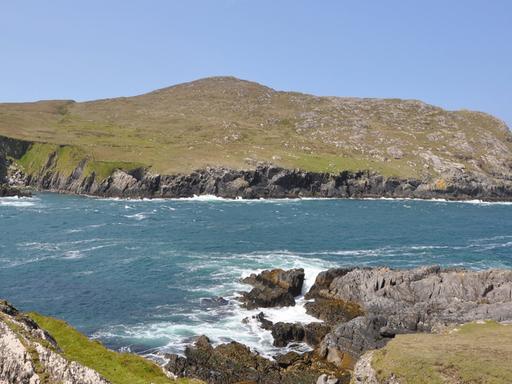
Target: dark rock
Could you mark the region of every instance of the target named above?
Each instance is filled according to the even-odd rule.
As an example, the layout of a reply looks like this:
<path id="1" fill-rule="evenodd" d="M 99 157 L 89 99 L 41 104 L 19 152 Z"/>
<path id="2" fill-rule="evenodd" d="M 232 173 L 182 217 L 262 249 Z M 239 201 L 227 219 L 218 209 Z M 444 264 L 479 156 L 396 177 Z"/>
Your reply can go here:
<path id="1" fill-rule="evenodd" d="M 314 283 L 310 289 L 305 295 L 305 299 L 313 299 L 318 297 L 322 297 L 322 292 L 328 291 L 332 282 L 335 278 L 340 277 L 354 269 L 352 268 L 335 268 L 320 272 L 317 276 Z"/>
<path id="2" fill-rule="evenodd" d="M 273 288 L 266 287 L 262 288 L 254 288 L 249 292 L 243 292 L 240 299 L 244 307 L 248 309 L 253 309 L 263 307 L 273 307 L 294 306 L 295 302 L 294 297 L 287 291 L 281 288 Z"/>
<path id="3" fill-rule="evenodd" d="M 266 270 L 257 275 L 252 273 L 249 277 L 242 279 L 242 282 L 256 287 L 266 286 L 271 288 L 278 287 L 286 290 L 295 297 L 301 294 L 301 292 L 305 275 L 303 268 L 299 269 L 284 270 L 280 269 Z"/>
<path id="4" fill-rule="evenodd" d="M 279 366 L 283 368 L 286 368 L 303 359 L 301 355 L 296 352 L 291 351 L 285 354 L 274 356 L 274 358 Z"/>
<path id="5" fill-rule="evenodd" d="M 253 317 L 259 322 L 262 329 L 268 330 L 272 330 L 273 324 L 274 326 L 273 322 L 267 319 L 266 318 L 263 312 L 261 312 Z"/>
<path id="6" fill-rule="evenodd" d="M 262 307 L 291 306 L 295 306 L 295 301 L 294 296 L 300 294 L 304 279 L 304 269 L 294 269 L 286 271 L 278 268 L 273 270 L 267 270 L 257 275 L 253 274 L 241 281 L 254 287 L 250 292 L 243 292 L 240 299 L 246 308 L 251 309 Z"/>
<path id="7" fill-rule="evenodd" d="M 31 192 L 25 189 L 22 189 L 4 184 L 0 184 L 0 197 L 12 197 L 16 196 L 21 197 L 29 197 L 32 195 Z"/>
<path id="8" fill-rule="evenodd" d="M 290 323 L 278 322 L 273 325 L 272 330 L 272 335 L 274 339 L 273 345 L 277 347 L 285 347 L 289 342 L 293 341 L 302 342 L 305 336 L 304 325 L 297 323 Z"/>
<path id="9" fill-rule="evenodd" d="M 319 376 L 324 373 L 342 378 L 343 382 L 348 383 L 348 376 L 332 364 L 326 362 L 312 354 L 300 355 L 294 352 L 285 355 L 277 356 L 275 361 L 267 360 L 240 343 L 234 342 L 213 347 L 211 345 L 206 337 L 200 337 L 194 346 L 186 348 L 184 357 L 173 354 L 165 356 L 168 360 L 165 369 L 180 377 L 196 378 L 212 384 L 237 383 L 276 384 L 280 383 L 291 384 L 314 384 Z"/>
<path id="10" fill-rule="evenodd" d="M 293 323 L 277 322 L 271 327 L 272 335 L 274 339 L 273 345 L 277 347 L 284 347 L 293 342 L 304 342 L 315 349 L 318 346 L 331 329 L 331 326 L 324 323 L 315 322 L 307 324 Z"/>
<path id="11" fill-rule="evenodd" d="M 209 308 L 223 306 L 229 304 L 229 301 L 225 299 L 222 297 L 215 297 L 211 298 L 202 298 L 201 301 L 201 305 Z"/>

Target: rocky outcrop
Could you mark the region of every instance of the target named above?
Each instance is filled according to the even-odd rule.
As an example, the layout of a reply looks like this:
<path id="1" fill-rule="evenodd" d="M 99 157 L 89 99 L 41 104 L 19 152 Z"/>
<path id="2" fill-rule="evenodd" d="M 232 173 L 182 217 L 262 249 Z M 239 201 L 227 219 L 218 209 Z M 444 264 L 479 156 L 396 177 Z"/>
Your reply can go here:
<path id="1" fill-rule="evenodd" d="M 314 322 L 306 324 L 296 323 L 277 322 L 271 326 L 271 332 L 274 340 L 273 345 L 277 347 L 285 347 L 291 342 L 303 342 L 314 348 L 318 346 L 323 339 L 329 332 L 332 328 L 328 325 L 323 323 Z"/>
<path id="2" fill-rule="evenodd" d="M 16 196 L 21 197 L 26 197 L 31 195 L 30 191 L 25 190 L 10 186 L 6 184 L 0 184 L 0 197 L 12 197 Z"/>
<path id="3" fill-rule="evenodd" d="M 19 384 L 44 384 L 60 383 L 67 384 L 106 384 L 110 383 L 95 371 L 76 362 L 66 360 L 60 353 L 59 346 L 53 338 L 28 317 L 18 311 L 8 303 L 0 300 L 0 383 Z"/>
<path id="4" fill-rule="evenodd" d="M 252 290 L 248 292 L 242 292 L 240 300 L 245 308 L 252 309 L 262 307 L 291 306 L 295 306 L 295 301 L 294 297 L 301 293 L 305 275 L 303 269 L 294 269 L 286 271 L 278 269 L 264 271 L 258 275 L 254 274 L 241 280 L 242 282 L 253 286 Z"/>
<path id="5" fill-rule="evenodd" d="M 364 310 L 364 314 L 349 321 L 338 323 L 321 343 L 320 355 L 333 362 L 340 363 L 340 355 L 347 354 L 356 358 L 368 350 L 382 347 L 395 334 L 413 332 L 431 332 L 453 324 L 488 319 L 499 321 L 512 320 L 512 270 L 492 270 L 479 272 L 464 270 L 444 270 L 436 266 L 407 270 L 395 270 L 384 268 L 343 270 L 331 271 L 329 279 L 325 280 L 325 275 L 319 276 L 318 286 L 313 288 L 316 298 L 327 300 L 341 300 L 358 304 Z"/>
<path id="6" fill-rule="evenodd" d="M 301 294 L 303 284 L 305 276 L 304 269 L 299 269 L 284 270 L 280 269 L 266 270 L 258 274 L 253 274 L 241 280 L 242 282 L 254 286 L 258 286 L 262 285 L 272 287 L 279 287 L 289 292 L 294 297 Z"/>
<path id="7" fill-rule="evenodd" d="M 213 347 L 206 336 L 200 336 L 194 346 L 186 347 L 185 356 L 174 355 L 167 355 L 168 362 L 165 368 L 178 377 L 194 377 L 212 384 L 237 383 L 276 384 L 280 383 L 299 384 L 315 384 L 320 376 L 331 377 L 334 384 L 348 383 L 350 377 L 349 373 L 340 370 L 335 366 L 320 359 L 312 352 L 301 355 L 294 352 L 277 356 L 275 361 L 264 358 L 240 343 L 234 342 Z"/>

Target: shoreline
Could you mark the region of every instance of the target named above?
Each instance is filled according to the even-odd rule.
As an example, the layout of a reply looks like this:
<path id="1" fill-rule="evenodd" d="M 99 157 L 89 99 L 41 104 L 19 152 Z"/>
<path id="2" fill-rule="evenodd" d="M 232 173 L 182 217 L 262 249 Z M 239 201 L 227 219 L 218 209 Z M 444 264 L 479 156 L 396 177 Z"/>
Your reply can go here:
<path id="1" fill-rule="evenodd" d="M 378 355 L 390 345 L 394 348 L 407 348 L 406 339 L 417 335 L 428 341 L 428 335 L 446 338 L 461 328 L 472 330 L 475 325 L 481 325 L 477 332 L 502 331 L 508 336 L 508 328 L 495 328 L 501 324 L 509 324 L 512 319 L 512 301 L 507 293 L 512 287 L 512 268 L 502 268 L 476 272 L 465 268 L 457 269 L 434 266 L 402 269 L 382 267 L 363 268 L 359 267 L 322 269 L 318 274 L 307 276 L 303 268 L 260 270 L 249 276 L 242 276 L 239 282 L 254 287 L 249 291 L 240 292 L 241 297 L 263 299 L 256 308 L 245 310 L 243 322 L 249 319 L 263 332 L 270 333 L 276 347 L 272 355 L 263 354 L 236 340 L 213 342 L 206 336 L 195 336 L 183 353 L 177 354 L 158 352 L 150 354 L 128 352 L 129 355 L 143 357 L 157 363 L 168 377 L 192 378 L 215 384 L 238 381 L 251 378 L 258 371 L 256 383 L 314 383 L 322 376 L 338 380 L 337 383 L 346 383 L 371 369 L 368 359 Z M 285 312 L 292 307 L 274 302 L 275 293 L 284 294 L 294 289 L 296 305 L 305 306 L 306 315 L 318 320 L 311 322 L 289 317 L 272 316 L 267 312 Z M 51 324 L 57 320 L 33 314 L 32 318 Z M 242 309 L 247 302 L 239 297 L 229 299 Z M 411 293 L 416 297 L 414 304 L 407 301 Z M 304 344 L 309 348 L 288 348 L 294 345 Z M 7 307 L 4 317 L 13 311 Z M 461 287 L 452 291 L 454 284 Z M 84 365 L 84 370 L 95 367 Z M 237 369 L 231 369 L 233 361 Z M 70 328 L 67 332 L 77 332 Z M 293 381 L 302 376 L 301 381 Z"/>
<path id="2" fill-rule="evenodd" d="M 70 196 L 109 201 L 149 202 L 154 201 L 178 201 L 213 202 L 217 201 L 222 202 L 245 203 L 264 202 L 279 202 L 288 201 L 292 202 L 303 201 L 405 201 L 422 202 L 445 203 L 456 203 L 490 205 L 512 205 L 512 198 L 503 200 L 495 199 L 475 199 L 470 197 L 466 198 L 443 198 L 399 197 L 388 197 L 384 196 L 378 197 L 289 197 L 248 198 L 238 197 L 233 198 L 214 195 L 209 194 L 195 195 L 191 197 L 105 197 L 100 195 L 54 190 L 46 190 L 28 189 L 32 194 L 27 196 L 23 195 L 1 196 L 0 198 L 10 198 L 27 199 L 35 197 L 39 194 L 48 194 Z"/>

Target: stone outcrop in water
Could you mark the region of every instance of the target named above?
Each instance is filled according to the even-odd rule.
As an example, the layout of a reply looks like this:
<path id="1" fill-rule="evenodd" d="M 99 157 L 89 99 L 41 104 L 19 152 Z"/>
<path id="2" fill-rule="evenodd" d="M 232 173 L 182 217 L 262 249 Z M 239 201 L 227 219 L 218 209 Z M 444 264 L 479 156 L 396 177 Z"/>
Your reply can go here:
<path id="1" fill-rule="evenodd" d="M 241 280 L 244 283 L 253 286 L 252 290 L 248 292 L 242 292 L 241 301 L 246 308 L 251 309 L 262 307 L 270 307 L 295 306 L 295 297 L 301 293 L 305 275 L 303 269 L 294 269 L 286 271 L 278 269 L 264 271 L 258 275 L 254 274 Z"/>
<path id="2" fill-rule="evenodd" d="M 76 362 L 65 359 L 60 353 L 59 345 L 48 333 L 43 330 L 32 320 L 18 311 L 8 303 L 0 300 L 0 383 L 13 384 L 33 384 L 54 383 L 77 384 L 106 384 L 110 383 L 95 371 Z"/>

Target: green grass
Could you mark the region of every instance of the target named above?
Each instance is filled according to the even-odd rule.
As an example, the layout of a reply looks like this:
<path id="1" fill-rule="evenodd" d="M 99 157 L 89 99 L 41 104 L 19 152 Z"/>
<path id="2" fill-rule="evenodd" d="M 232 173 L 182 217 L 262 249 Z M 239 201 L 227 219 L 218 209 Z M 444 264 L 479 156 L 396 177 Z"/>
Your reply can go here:
<path id="1" fill-rule="evenodd" d="M 400 335 L 388 343 L 386 347 L 374 353 L 372 364 L 382 382 L 393 374 L 404 384 L 439 384 L 450 383 L 479 384 L 508 384 L 512 382 L 512 325 L 504 325 L 494 322 L 486 322 L 485 324 L 477 323 L 466 324 L 445 334 L 420 334 Z"/>
<path id="2" fill-rule="evenodd" d="M 201 383 L 200 381 L 188 379 L 179 379 L 175 381 L 167 378 L 158 365 L 148 360 L 134 354 L 124 353 L 120 353 L 109 350 L 100 343 L 89 339 L 84 335 L 80 333 L 63 321 L 48 317 L 43 316 L 36 313 L 30 313 L 29 316 L 42 328 L 49 332 L 55 339 L 62 350 L 64 357 L 70 360 L 75 361 L 90 368 L 95 370 L 108 380 L 113 384 L 170 384 L 174 383 L 185 384 Z"/>
<path id="3" fill-rule="evenodd" d="M 503 165 L 512 158 L 512 142 L 510 133 L 500 121 L 486 114 L 467 111 L 452 112 L 415 101 L 395 99 L 356 99 L 319 97 L 291 92 L 279 92 L 255 83 L 229 78 L 209 78 L 160 90 L 139 96 L 100 100 L 82 103 L 63 101 L 0 104 L 0 135 L 54 145 L 74 149 L 66 158 L 71 161 L 78 152 L 102 163 L 137 163 L 163 174 L 184 173 L 209 166 L 222 166 L 239 169 L 253 168 L 257 162 L 268 162 L 284 167 L 323 172 L 370 169 L 388 176 L 427 177 L 437 172 L 427 167 L 419 152 L 429 153 L 449 162 L 463 163 L 467 170 L 475 170 L 478 163 L 484 169 L 496 171 L 496 167 L 487 155 L 492 153 Z M 39 167 L 46 160 L 42 152 L 23 161 L 30 169 Z M 390 147 L 400 148 L 404 155 L 396 159 L 387 152 Z M 73 166 L 65 160 L 61 166 L 67 170 Z"/>
<path id="4" fill-rule="evenodd" d="M 23 157 L 17 161 L 26 173 L 31 174 L 37 174 L 48 161 L 51 155 L 55 153 L 55 162 L 53 170 L 67 177 L 73 172 L 81 160 L 87 160 L 82 176 L 83 179 L 88 176 L 93 172 L 97 175 L 97 180 L 101 181 L 108 177 L 117 169 L 128 171 L 144 166 L 139 163 L 115 161 L 97 161 L 92 159 L 85 150 L 75 146 L 50 144 L 44 143 L 33 143 Z"/>

